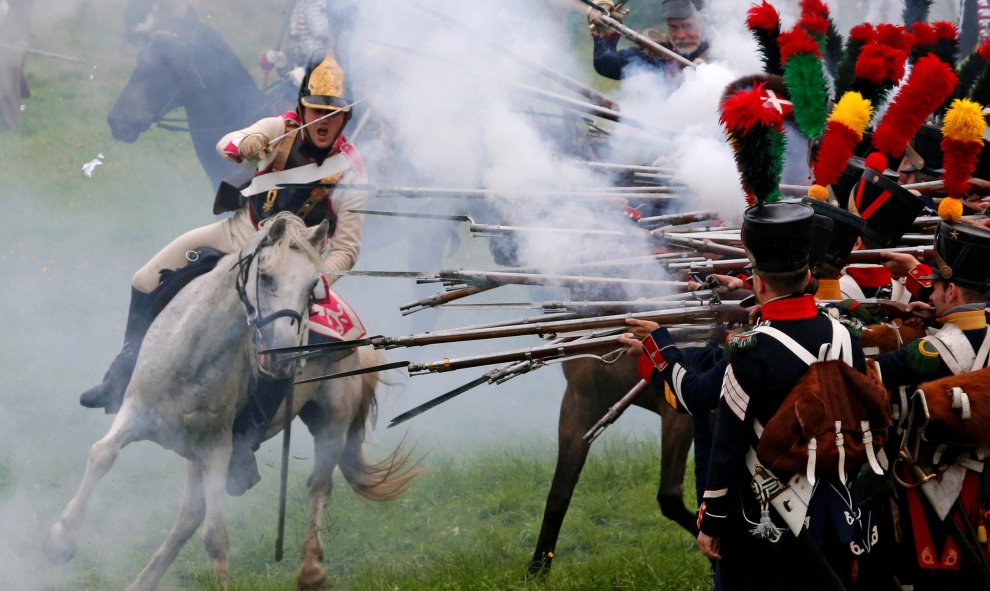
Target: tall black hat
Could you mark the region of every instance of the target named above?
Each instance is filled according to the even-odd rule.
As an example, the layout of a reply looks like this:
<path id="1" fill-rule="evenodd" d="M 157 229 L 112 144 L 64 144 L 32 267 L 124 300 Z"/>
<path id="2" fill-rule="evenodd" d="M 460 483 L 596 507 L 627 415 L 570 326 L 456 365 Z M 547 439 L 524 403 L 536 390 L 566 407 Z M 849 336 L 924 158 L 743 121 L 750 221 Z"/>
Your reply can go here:
<path id="1" fill-rule="evenodd" d="M 930 278 L 949 281 L 985 294 L 990 289 L 990 267 L 987 263 L 990 259 L 990 231 L 968 223 L 941 221 L 936 231 L 934 244 L 936 265 Z"/>
<path id="2" fill-rule="evenodd" d="M 858 184 L 863 175 L 865 169 L 864 158 L 855 156 L 847 161 L 845 170 L 837 181 L 831 185 L 833 193 L 840 207 L 848 210 L 848 205 L 852 191 Z M 886 167 L 882 174 L 895 183 L 898 177 L 898 173 Z"/>
<path id="3" fill-rule="evenodd" d="M 902 172 L 911 172 L 918 171 L 931 176 L 940 177 L 944 174 L 943 161 L 943 150 L 941 146 L 943 135 L 938 127 L 931 125 L 923 125 L 913 139 L 908 151 L 908 158 L 910 164 L 902 168 Z M 990 179 L 990 143 L 984 143 L 983 149 L 980 151 L 973 176 L 983 179 Z"/>
<path id="4" fill-rule="evenodd" d="M 821 216 L 831 221 L 830 231 L 823 239 L 824 244 L 818 246 L 822 253 L 817 257 L 814 245 L 812 250 L 811 265 L 813 273 L 816 277 L 833 275 L 845 266 L 857 240 L 861 235 L 866 225 L 862 219 L 855 215 L 828 203 L 812 199 L 805 200 L 814 210 L 817 217 Z M 816 243 L 818 239 L 816 234 Z"/>
<path id="5" fill-rule="evenodd" d="M 926 206 L 924 201 L 880 172 L 871 168 L 867 162 L 861 178 L 850 195 L 848 206 L 849 211 L 861 217 L 866 223 L 863 233 L 864 240 L 868 245 L 878 248 L 888 248 L 896 245 L 906 231 L 911 228 L 914 221 Z"/>
<path id="6" fill-rule="evenodd" d="M 813 240 L 813 222 L 814 212 L 812 208 L 798 202 L 784 202 L 766 203 L 750 207 L 745 211 L 741 237 L 748 256 L 756 270 L 771 273 L 784 273 L 800 271 L 809 265 L 809 254 Z"/>

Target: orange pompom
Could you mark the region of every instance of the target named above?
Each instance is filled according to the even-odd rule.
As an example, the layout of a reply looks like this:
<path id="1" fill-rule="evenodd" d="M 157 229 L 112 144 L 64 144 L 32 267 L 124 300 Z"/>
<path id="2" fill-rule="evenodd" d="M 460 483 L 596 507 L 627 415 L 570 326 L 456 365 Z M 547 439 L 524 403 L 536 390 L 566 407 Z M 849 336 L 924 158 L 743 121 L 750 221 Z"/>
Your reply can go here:
<path id="1" fill-rule="evenodd" d="M 807 193 L 810 198 L 820 201 L 824 201 L 827 200 L 829 194 L 827 188 L 819 184 L 815 184 L 810 186 Z"/>
<path id="2" fill-rule="evenodd" d="M 946 197 L 941 200 L 938 209 L 938 214 L 943 220 L 950 221 L 957 221 L 962 217 L 963 211 L 963 205 L 961 199 L 950 197 Z"/>

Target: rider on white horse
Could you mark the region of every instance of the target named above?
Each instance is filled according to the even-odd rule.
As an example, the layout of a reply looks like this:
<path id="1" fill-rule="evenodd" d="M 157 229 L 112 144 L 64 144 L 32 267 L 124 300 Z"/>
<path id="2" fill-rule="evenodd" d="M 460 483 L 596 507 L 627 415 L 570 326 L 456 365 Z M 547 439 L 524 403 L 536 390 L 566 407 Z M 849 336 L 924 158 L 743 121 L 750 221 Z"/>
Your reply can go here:
<path id="1" fill-rule="evenodd" d="M 257 168 L 253 183 L 271 179 L 294 168 L 305 174 L 281 182 L 353 185 L 349 188 L 291 188 L 266 190 L 240 199 L 233 215 L 218 222 L 189 231 L 173 241 L 135 273 L 123 349 L 111 365 L 102 383 L 83 393 L 79 402 L 84 406 L 114 412 L 119 408 L 135 364 L 142 340 L 163 302 L 154 294 L 166 272 L 186 267 L 200 249 L 208 247 L 227 253 L 237 251 L 256 230 L 260 221 L 282 211 L 292 211 L 311 227 L 329 219 L 331 242 L 325 261 L 326 271 L 345 271 L 354 267 L 360 248 L 363 217 L 348 210 L 362 209 L 366 201 L 367 174 L 355 147 L 344 140 L 343 131 L 352 111 L 344 97 L 344 73 L 332 55 L 321 56 L 321 61 L 311 60 L 300 94 L 297 111 L 260 120 L 247 128 L 229 133 L 219 141 L 217 151 L 234 160 L 256 162 Z M 269 421 L 277 410 L 291 379 L 282 384 L 259 384 L 260 390 L 273 392 L 256 400 L 239 419 L 239 430 L 248 433 L 246 437 L 235 437 L 235 449 L 231 472 L 235 474 L 234 463 L 242 458 L 253 466 L 253 454 Z M 337 276 L 330 273 L 323 281 L 321 298 Z M 356 317 L 340 329 L 363 329 Z M 257 480 L 256 467 L 248 480 Z M 246 482 L 242 492 L 255 483 Z M 215 214 L 226 209 L 215 207 Z"/>

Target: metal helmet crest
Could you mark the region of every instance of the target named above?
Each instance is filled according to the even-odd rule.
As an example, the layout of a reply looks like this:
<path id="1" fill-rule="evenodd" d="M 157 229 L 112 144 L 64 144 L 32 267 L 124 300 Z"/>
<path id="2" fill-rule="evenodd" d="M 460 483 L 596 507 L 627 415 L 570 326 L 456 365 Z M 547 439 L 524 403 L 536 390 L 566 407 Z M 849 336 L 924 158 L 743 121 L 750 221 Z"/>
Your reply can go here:
<path id="1" fill-rule="evenodd" d="M 299 107 L 300 115 L 305 107 L 329 111 L 342 110 L 349 119 L 351 112 L 348 101 L 345 97 L 345 73 L 333 55 L 328 52 L 323 56 L 318 55 L 310 59 L 306 73 L 300 86 L 299 95 Z"/>

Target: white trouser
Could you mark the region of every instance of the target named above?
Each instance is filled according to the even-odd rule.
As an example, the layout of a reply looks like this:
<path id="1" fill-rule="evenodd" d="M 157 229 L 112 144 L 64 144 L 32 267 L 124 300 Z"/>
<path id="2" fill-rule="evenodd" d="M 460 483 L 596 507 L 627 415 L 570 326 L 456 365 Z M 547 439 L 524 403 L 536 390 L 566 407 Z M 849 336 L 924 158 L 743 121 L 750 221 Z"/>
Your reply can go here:
<path id="1" fill-rule="evenodd" d="M 228 253 L 238 252 L 256 231 L 251 221 L 248 211 L 245 207 L 238 210 L 231 216 L 220 221 L 188 231 L 175 239 L 165 247 L 136 272 L 132 279 L 132 286 L 141 292 L 150 293 L 159 285 L 161 271 L 167 269 L 180 269 L 188 264 L 187 252 L 209 247 Z"/>

